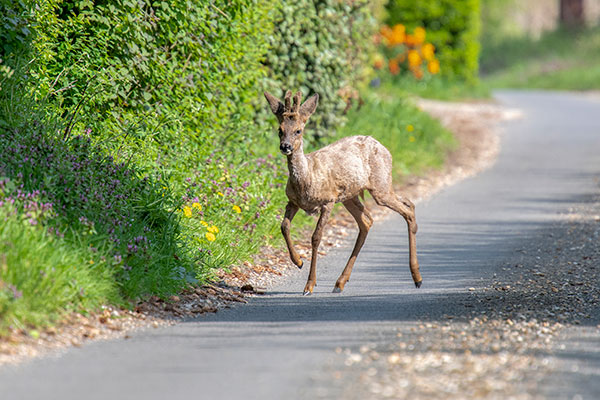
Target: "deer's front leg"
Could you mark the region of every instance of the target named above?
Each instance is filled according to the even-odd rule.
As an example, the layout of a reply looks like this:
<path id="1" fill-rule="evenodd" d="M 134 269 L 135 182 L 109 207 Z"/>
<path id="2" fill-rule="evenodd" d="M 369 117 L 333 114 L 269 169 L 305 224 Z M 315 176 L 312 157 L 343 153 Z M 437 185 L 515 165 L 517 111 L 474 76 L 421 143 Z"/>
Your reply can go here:
<path id="1" fill-rule="evenodd" d="M 316 264 L 317 262 L 318 250 L 324 230 L 334 203 L 329 203 L 321 207 L 320 216 L 311 240 L 312 248 L 312 253 L 310 270 L 308 280 L 304 290 L 303 295 L 310 295 L 313 291 L 316 281 Z"/>
<path id="2" fill-rule="evenodd" d="M 288 201 L 285 211 L 285 215 L 281 225 L 281 230 L 287 246 L 291 259 L 294 264 L 302 269 L 303 263 L 300 257 L 296 251 L 292 242 L 290 234 L 291 222 L 296 214 L 299 208 L 294 204 Z"/>

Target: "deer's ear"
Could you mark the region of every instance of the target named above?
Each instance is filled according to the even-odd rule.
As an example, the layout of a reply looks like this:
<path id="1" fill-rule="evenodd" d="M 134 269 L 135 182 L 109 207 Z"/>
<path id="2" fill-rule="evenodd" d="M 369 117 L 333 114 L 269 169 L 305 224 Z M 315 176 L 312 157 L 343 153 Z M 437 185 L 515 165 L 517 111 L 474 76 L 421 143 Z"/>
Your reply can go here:
<path id="1" fill-rule="evenodd" d="M 303 119 L 307 120 L 314 112 L 315 111 L 318 104 L 319 96 L 316 92 L 315 94 L 306 100 L 302 105 L 299 110 L 299 112 Z"/>
<path id="2" fill-rule="evenodd" d="M 279 118 L 281 117 L 284 111 L 284 106 L 282 102 L 276 97 L 267 92 L 263 92 L 265 97 L 268 102 L 272 112 Z"/>

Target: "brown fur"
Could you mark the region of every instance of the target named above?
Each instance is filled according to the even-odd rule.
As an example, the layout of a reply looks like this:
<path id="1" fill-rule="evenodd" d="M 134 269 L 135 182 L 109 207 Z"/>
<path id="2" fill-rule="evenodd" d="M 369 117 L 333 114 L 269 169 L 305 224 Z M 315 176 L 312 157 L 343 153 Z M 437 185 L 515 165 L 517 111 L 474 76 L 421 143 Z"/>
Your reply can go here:
<path id="1" fill-rule="evenodd" d="M 291 221 L 300 208 L 311 214 L 321 213 L 317 225 L 312 237 L 312 249 L 311 266 L 308 280 L 303 294 L 312 294 L 316 281 L 316 265 L 318 249 L 324 229 L 334 204 L 341 201 L 355 219 L 359 227 L 359 233 L 353 252 L 335 286 L 334 292 L 341 292 L 349 279 L 353 266 L 373 222 L 372 218 L 359 199 L 365 190 L 369 191 L 378 205 L 387 207 L 401 214 L 408 224 L 410 270 L 416 286 L 420 287 L 422 281 L 417 260 L 415 235 L 417 231 L 414 206 L 412 202 L 394 193 L 392 186 L 392 157 L 388 150 L 374 138 L 367 136 L 355 136 L 342 139 L 310 154 L 304 154 L 302 137 L 305 125 L 318 105 L 318 94 L 313 95 L 301 105 L 301 92 L 295 94 L 293 106 L 291 102 L 291 92 L 287 91 L 283 103 L 273 95 L 264 93 L 273 113 L 277 116 L 279 123 L 280 149 L 287 157 L 289 176 L 286 188 L 286 194 L 289 200 L 282 224 L 282 232 L 293 262 L 300 268 L 303 264 L 293 245 L 290 235 Z"/>

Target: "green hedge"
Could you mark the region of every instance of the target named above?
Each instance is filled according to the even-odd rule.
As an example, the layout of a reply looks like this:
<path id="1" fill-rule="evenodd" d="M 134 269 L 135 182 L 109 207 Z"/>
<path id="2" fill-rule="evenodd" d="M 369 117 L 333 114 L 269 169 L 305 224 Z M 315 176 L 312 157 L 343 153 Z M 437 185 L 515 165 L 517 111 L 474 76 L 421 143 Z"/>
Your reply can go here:
<path id="1" fill-rule="evenodd" d="M 89 130 L 93 141 L 112 151 L 118 149 L 122 158 L 150 167 L 158 160 L 177 174 L 186 165 L 195 165 L 216 148 L 246 149 L 271 127 L 271 116 L 265 112 L 261 91 L 268 90 L 276 93 L 286 88 L 302 90 L 306 96 L 317 91 L 321 96 L 320 106 L 311 120 L 312 128 L 308 130 L 316 137 L 327 136 L 345 122 L 344 112 L 356 94 L 356 88 L 365 76 L 365 62 L 372 47 L 370 40 L 376 26 L 373 13 L 381 8 L 381 0 L 372 3 L 334 0 L 303 0 L 292 4 L 261 0 L 222 0 L 192 3 L 186 0 L 150 2 L 125 0 L 50 0 L 39 6 L 29 0 L 12 4 L 7 11 L 5 20 L 14 25 L 3 34 L 5 52 L 31 44 L 33 48 L 31 70 L 37 99 L 50 99 L 57 113 L 73 120 L 72 130 Z"/>
<path id="2" fill-rule="evenodd" d="M 363 67 L 372 47 L 371 37 L 377 27 L 372 12 L 379 2 L 363 2 L 332 0 L 301 0 L 293 2 L 284 2 L 281 8 L 274 10 L 274 33 L 269 39 L 270 49 L 265 63 L 270 72 L 266 85 L 267 90 L 282 97 L 286 89 L 301 90 L 305 97 L 315 92 L 320 94 L 319 108 L 311 118 L 308 132 L 318 138 L 333 135 L 336 128 L 345 122 L 344 111 L 355 95 L 354 91 L 364 77 L 365 71 Z"/>
<path id="3" fill-rule="evenodd" d="M 195 162 L 213 150 L 206 143 L 219 144 L 231 129 L 246 129 L 253 114 L 251 100 L 257 97 L 257 82 L 265 75 L 261 63 L 266 47 L 266 35 L 272 27 L 268 13 L 274 3 L 254 0 L 195 2 L 180 0 L 150 2 L 123 0 L 96 1 L 86 0 L 52 0 L 36 11 L 31 12 L 32 41 L 36 59 L 31 68 L 37 98 L 49 98 L 57 113 L 73 118 L 73 131 L 89 129 L 93 140 L 113 150 L 118 149 L 124 159 L 134 158 L 137 163 L 153 166 L 157 160 L 177 170 L 183 164 Z M 227 139 L 237 141 L 247 139 L 249 135 L 237 135 Z"/>
<path id="4" fill-rule="evenodd" d="M 442 76 L 452 79 L 460 79 L 472 83 L 477 81 L 478 68 L 480 17 L 480 0 L 437 0 L 416 2 L 408 0 L 390 0 L 387 6 L 388 18 L 387 22 L 391 25 L 398 23 L 405 24 L 410 32 L 417 26 L 423 26 L 427 32 L 427 41 L 433 43 L 436 47 L 436 54 L 440 60 Z"/>

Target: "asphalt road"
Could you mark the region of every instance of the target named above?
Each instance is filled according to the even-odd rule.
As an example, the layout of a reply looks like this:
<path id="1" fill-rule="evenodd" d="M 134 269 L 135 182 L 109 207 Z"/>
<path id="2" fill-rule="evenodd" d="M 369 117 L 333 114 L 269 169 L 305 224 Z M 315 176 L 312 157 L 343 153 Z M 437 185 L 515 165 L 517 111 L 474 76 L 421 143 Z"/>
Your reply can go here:
<path id="1" fill-rule="evenodd" d="M 350 347 L 394 336 L 397 325 L 413 323 L 421 318 L 436 319 L 448 313 L 459 313 L 469 288 L 489 279 L 522 243 L 557 218 L 558 213 L 597 188 L 596 178 L 600 176 L 600 100 L 575 94 L 498 92 L 497 97 L 503 104 L 521 109 L 526 116 L 503 126 L 502 149 L 496 164 L 484 173 L 445 190 L 426 203 L 417 205 L 418 230 L 417 243 L 424 282 L 421 289 L 415 289 L 409 273 L 405 222 L 398 216 L 375 225 L 357 262 L 351 280 L 342 294 L 332 294 L 331 290 L 349 255 L 350 248 L 334 250 L 320 261 L 314 296 L 301 297 L 308 269 L 263 296 L 254 298 L 249 304 L 167 328 L 153 329 L 133 334 L 131 339 L 91 343 L 60 355 L 0 369 L 0 399 L 209 399 L 282 399 L 313 398 L 316 383 L 336 347 Z"/>

